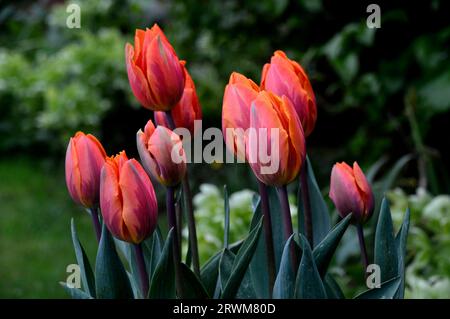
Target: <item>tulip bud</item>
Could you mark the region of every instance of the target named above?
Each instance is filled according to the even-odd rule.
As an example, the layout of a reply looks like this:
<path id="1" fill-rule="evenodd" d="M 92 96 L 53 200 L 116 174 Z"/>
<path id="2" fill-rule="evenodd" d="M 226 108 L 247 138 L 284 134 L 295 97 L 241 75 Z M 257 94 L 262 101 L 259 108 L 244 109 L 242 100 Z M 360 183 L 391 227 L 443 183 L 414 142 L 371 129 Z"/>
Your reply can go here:
<path id="1" fill-rule="evenodd" d="M 261 88 L 272 92 L 279 96 L 286 95 L 291 101 L 300 119 L 306 136 L 310 135 L 314 128 L 317 116 L 316 102 L 314 93 L 308 77 L 302 67 L 296 62 L 289 59 L 283 51 L 277 50 L 271 58 L 271 63 L 264 66 L 262 74 Z"/>
<path id="2" fill-rule="evenodd" d="M 186 174 L 186 157 L 180 137 L 172 131 L 163 126 L 154 126 L 150 119 L 145 127 L 143 133 L 140 129 L 137 134 L 137 146 L 141 161 L 146 171 L 159 181 L 163 186 L 177 186 Z"/>
<path id="3" fill-rule="evenodd" d="M 66 153 L 65 164 L 65 175 L 67 188 L 73 200 L 77 203 L 87 208 L 92 208 L 99 205 L 100 173 L 103 165 L 105 161 L 106 153 L 103 147 L 97 139 L 91 134 L 86 135 L 82 132 L 78 132 L 70 139 Z"/>
<path id="4" fill-rule="evenodd" d="M 246 146 L 247 158 L 252 169 L 256 177 L 262 182 L 267 185 L 276 186 L 282 186 L 288 184 L 297 177 L 304 162 L 306 152 L 304 134 L 301 125 L 290 100 L 284 96 L 280 98 L 272 93 L 265 91 L 261 91 L 251 105 L 250 124 L 250 130 L 246 137 Z"/>
<path id="5" fill-rule="evenodd" d="M 330 190 L 329 195 L 336 207 L 341 217 L 344 217 L 350 213 L 353 215 L 352 219 L 354 223 L 364 224 L 371 216 L 374 208 L 374 198 L 372 190 L 364 174 L 356 162 L 353 163 L 353 168 L 344 162 L 340 163 L 336 163 L 333 167 L 331 174 Z"/>
<path id="6" fill-rule="evenodd" d="M 169 111 L 178 103 L 182 95 L 185 84 L 185 77 L 182 66 L 173 48 L 160 28 L 156 24 L 150 29 L 142 30 L 136 29 L 134 48 L 131 44 L 127 43 L 125 48 L 127 71 L 130 85 L 135 96 L 140 103 L 145 107 L 151 110 L 158 111 Z"/>
<path id="7" fill-rule="evenodd" d="M 175 126 L 178 128 L 187 128 L 193 136 L 195 134 L 194 129 L 194 120 L 200 120 L 202 117 L 201 107 L 199 101 L 196 91 L 195 85 L 185 66 L 185 62 L 182 61 L 183 68 L 186 80 L 184 90 L 181 99 L 175 106 L 171 111 Z M 156 121 L 158 125 L 162 125 L 168 128 L 170 128 L 165 115 L 164 112 L 155 112 Z"/>
<path id="8" fill-rule="evenodd" d="M 113 157 L 107 158 L 101 172 L 100 194 L 100 203 L 102 215 L 105 223 L 112 234 L 119 239 L 131 243 L 138 244 L 150 236 L 156 227 L 157 222 L 158 210 L 156 197 L 153 186 L 148 176 L 140 164 L 134 159 L 128 159 L 124 151 L 118 155 Z"/>
<path id="9" fill-rule="evenodd" d="M 239 159 L 244 160 L 245 158 L 245 149 L 244 132 L 248 129 L 250 122 L 250 112 L 251 102 L 255 99 L 259 92 L 259 88 L 253 81 L 238 73 L 233 72 L 230 77 L 229 82 L 225 88 L 223 100 L 222 117 L 222 128 L 225 142 L 229 151 L 236 155 Z M 231 136 L 228 136 L 227 129 L 231 132 Z"/>

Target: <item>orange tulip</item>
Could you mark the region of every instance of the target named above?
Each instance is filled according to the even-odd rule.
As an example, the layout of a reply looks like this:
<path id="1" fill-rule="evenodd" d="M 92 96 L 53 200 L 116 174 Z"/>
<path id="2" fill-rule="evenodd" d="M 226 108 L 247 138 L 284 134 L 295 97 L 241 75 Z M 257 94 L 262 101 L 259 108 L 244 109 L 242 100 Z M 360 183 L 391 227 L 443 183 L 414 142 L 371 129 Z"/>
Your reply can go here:
<path id="1" fill-rule="evenodd" d="M 296 62 L 289 59 L 283 51 L 277 50 L 271 58 L 271 63 L 264 66 L 262 74 L 261 88 L 272 92 L 280 96 L 285 95 L 290 99 L 300 119 L 306 136 L 310 135 L 314 128 L 317 116 L 316 102 L 314 93 L 308 77 L 302 67 Z"/>
<path id="2" fill-rule="evenodd" d="M 67 188 L 73 200 L 77 203 L 87 208 L 92 208 L 99 205 L 100 173 L 103 165 L 105 161 L 106 153 L 103 147 L 97 139 L 91 134 L 86 135 L 82 132 L 78 132 L 70 140 L 68 146 L 65 161 L 65 175 Z"/>
<path id="3" fill-rule="evenodd" d="M 105 224 L 113 235 L 121 240 L 136 244 L 138 244 L 150 236 L 155 228 L 157 223 L 158 210 L 156 197 L 153 186 L 148 176 L 140 164 L 134 159 L 128 159 L 124 151 L 118 155 L 108 158 L 105 163 L 101 172 L 101 176 L 100 191 L 101 189 L 100 202 L 101 210 Z"/>
<path id="4" fill-rule="evenodd" d="M 356 161 L 353 164 L 353 168 L 344 162 L 340 163 L 336 163 L 333 167 L 331 174 L 330 190 L 329 195 L 338 210 L 342 218 L 351 213 L 353 214 L 352 221 L 362 224 L 368 220 L 372 214 L 374 207 L 374 198 L 372 190 L 364 174 Z"/>
<path id="5" fill-rule="evenodd" d="M 159 126 L 155 127 L 150 119 L 145 127 L 143 133 L 140 129 L 137 134 L 137 147 L 141 160 L 146 171 L 158 180 L 163 186 L 177 186 L 186 174 L 186 158 L 180 137 L 169 129 L 163 126 Z"/>
<path id="6" fill-rule="evenodd" d="M 248 129 L 250 122 L 250 107 L 252 102 L 257 96 L 260 88 L 251 80 L 236 72 L 233 72 L 230 77 L 229 82 L 225 88 L 223 100 L 222 117 L 222 128 L 225 141 L 227 148 L 241 160 L 245 159 L 245 155 L 244 136 L 243 132 Z M 227 129 L 231 129 L 231 139 L 227 135 Z M 237 131 L 242 128 L 241 132 Z"/>
<path id="7" fill-rule="evenodd" d="M 194 121 L 202 118 L 201 108 L 194 83 L 185 66 L 185 62 L 182 61 L 183 68 L 186 80 L 184 90 L 181 99 L 175 106 L 171 111 L 175 126 L 181 128 L 187 128 L 193 136 L 195 134 L 194 129 Z M 164 112 L 155 112 L 156 122 L 157 120 L 158 125 L 162 125 L 168 128 L 171 126 L 168 123 Z"/>
<path id="8" fill-rule="evenodd" d="M 131 44 L 127 43 L 125 48 L 127 71 L 130 85 L 135 96 L 140 103 L 145 107 L 151 110 L 158 111 L 169 111 L 178 103 L 182 95 L 185 84 L 185 77 L 182 66 L 173 48 L 160 28 L 156 24 L 150 29 L 142 30 L 136 29 L 134 48 Z"/>
<path id="9" fill-rule="evenodd" d="M 265 91 L 261 91 L 251 105 L 250 124 L 250 128 L 255 129 L 256 134 L 249 133 L 246 137 L 246 148 L 247 158 L 254 173 L 258 179 L 266 185 L 277 186 L 282 186 L 288 184 L 297 177 L 304 162 L 306 153 L 305 144 L 305 140 L 303 130 L 292 104 L 288 98 L 284 96 L 280 98 L 272 93 Z M 262 142 L 266 144 L 266 150 L 270 163 L 261 157 Z M 278 136 L 272 136 L 272 129 L 278 129 Z M 265 167 L 267 172 L 263 171 Z"/>

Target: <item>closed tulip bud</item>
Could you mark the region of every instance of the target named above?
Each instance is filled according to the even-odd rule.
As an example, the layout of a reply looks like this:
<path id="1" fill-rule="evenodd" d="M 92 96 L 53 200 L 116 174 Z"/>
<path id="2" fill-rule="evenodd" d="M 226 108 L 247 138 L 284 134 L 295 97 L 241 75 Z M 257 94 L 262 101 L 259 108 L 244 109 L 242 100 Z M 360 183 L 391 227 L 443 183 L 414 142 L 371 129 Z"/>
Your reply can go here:
<path id="1" fill-rule="evenodd" d="M 67 149 L 65 161 L 65 175 L 67 188 L 73 200 L 77 203 L 87 208 L 92 208 L 99 205 L 100 176 L 101 170 L 105 160 L 106 154 L 104 148 L 96 138 L 90 134 L 86 135 L 82 132 L 78 132 L 71 138 Z"/>
<path id="2" fill-rule="evenodd" d="M 202 117 L 201 107 L 199 101 L 196 91 L 195 85 L 185 66 L 184 60 L 182 62 L 183 68 L 186 80 L 184 90 L 181 99 L 175 106 L 171 111 L 175 126 L 179 128 L 187 128 L 193 136 L 195 134 L 194 129 L 194 120 L 200 120 Z M 162 125 L 168 128 L 171 128 L 167 120 L 164 112 L 155 112 L 156 122 L 157 120 L 158 125 Z"/>
<path id="3" fill-rule="evenodd" d="M 159 181 L 163 186 L 177 186 L 186 174 L 186 157 L 180 137 L 174 132 L 163 126 L 154 126 L 150 119 L 145 127 L 143 133 L 140 129 L 137 134 L 137 146 L 141 161 L 146 171 Z"/>
<path id="4" fill-rule="evenodd" d="M 178 103 L 183 93 L 185 82 L 185 77 L 182 66 L 173 48 L 159 27 L 155 24 L 151 29 L 142 30 L 136 29 L 134 48 L 131 44 L 127 43 L 125 48 L 127 71 L 130 85 L 135 96 L 140 103 L 145 107 L 154 111 L 169 111 Z"/>
<path id="5" fill-rule="evenodd" d="M 306 154 L 304 132 L 290 100 L 284 96 L 280 98 L 269 92 L 261 91 L 251 105 L 250 124 L 250 129 L 256 129 L 247 134 L 246 148 L 247 158 L 252 169 L 257 178 L 266 185 L 277 186 L 282 186 L 288 184 L 297 177 L 304 162 Z"/>
<path id="6" fill-rule="evenodd" d="M 128 159 L 124 151 L 118 155 L 107 159 L 101 172 L 100 194 L 100 203 L 103 219 L 110 232 L 116 237 L 121 240 L 136 244 L 138 244 L 150 236 L 156 227 L 157 222 L 158 210 L 156 197 L 153 186 L 148 176 L 140 164 L 134 159 Z"/>
<path id="7" fill-rule="evenodd" d="M 364 174 L 356 161 L 353 164 L 353 168 L 344 162 L 334 164 L 331 174 L 330 189 L 329 195 L 336 207 L 341 217 L 344 217 L 350 213 L 352 213 L 352 219 L 354 223 L 364 224 L 371 216 L 374 208 L 374 198 L 372 190 Z"/>
<path id="8" fill-rule="evenodd" d="M 251 104 L 258 94 L 260 88 L 253 81 L 238 73 L 233 72 L 230 77 L 229 82 L 225 88 L 223 100 L 222 117 L 222 128 L 225 142 L 229 151 L 236 155 L 239 159 L 244 160 L 245 158 L 245 144 L 243 132 L 248 129 L 250 122 L 250 110 Z M 231 136 L 228 136 L 227 129 L 231 132 Z"/>
<path id="9" fill-rule="evenodd" d="M 261 88 L 272 92 L 279 96 L 286 95 L 291 101 L 300 119 L 306 136 L 310 135 L 314 128 L 317 116 L 316 102 L 314 93 L 308 77 L 302 67 L 296 62 L 289 59 L 283 51 L 277 50 L 272 57 L 270 64 L 265 65 L 262 73 Z"/>

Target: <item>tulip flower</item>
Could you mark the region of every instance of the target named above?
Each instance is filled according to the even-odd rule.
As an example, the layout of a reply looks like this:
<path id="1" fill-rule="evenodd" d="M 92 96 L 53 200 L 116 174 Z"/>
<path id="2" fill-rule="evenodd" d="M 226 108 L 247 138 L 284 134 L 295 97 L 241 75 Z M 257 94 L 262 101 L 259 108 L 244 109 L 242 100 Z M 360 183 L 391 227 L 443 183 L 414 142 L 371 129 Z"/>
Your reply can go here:
<path id="1" fill-rule="evenodd" d="M 351 213 L 353 215 L 352 219 L 354 223 L 363 224 L 371 217 L 374 207 L 374 198 L 372 190 L 364 174 L 358 164 L 355 161 L 352 168 L 344 162 L 334 164 L 331 174 L 330 189 L 329 195 L 342 218 Z"/>
<path id="2" fill-rule="evenodd" d="M 247 158 L 254 173 L 259 180 L 265 184 L 278 187 L 288 184 L 297 177 L 304 162 L 306 153 L 305 146 L 305 142 L 303 130 L 292 104 L 286 96 L 279 97 L 269 92 L 261 91 L 252 102 L 250 118 L 250 128 L 255 130 L 256 134 L 247 134 L 247 141 L 246 146 Z M 262 147 L 266 147 L 267 156 L 270 158 L 270 163 L 261 157 Z M 273 132 L 278 132 L 278 136 L 273 136 Z M 264 136 L 263 140 L 261 137 L 261 132 Z M 279 140 L 273 140 L 274 137 Z"/>
<path id="3" fill-rule="evenodd" d="M 102 167 L 105 161 L 106 153 L 100 142 L 92 135 L 81 132 L 77 132 L 70 140 L 67 149 L 65 161 L 65 175 L 67 188 L 73 200 L 77 203 L 87 208 L 93 208 L 99 205 L 100 174 Z"/>
<path id="4" fill-rule="evenodd" d="M 131 243 L 138 244 L 150 236 L 156 227 L 158 211 L 156 196 L 153 186 L 148 176 L 140 164 L 134 159 L 128 159 L 125 152 L 123 151 L 114 157 L 107 158 L 101 172 L 100 194 L 100 202 L 101 210 L 105 224 L 113 235 L 119 239 Z"/>
<path id="5" fill-rule="evenodd" d="M 289 59 L 283 51 L 278 50 L 273 55 L 270 63 L 266 64 L 263 69 L 261 83 L 261 89 L 270 91 L 280 96 L 285 95 L 290 99 L 300 119 L 306 136 L 310 135 L 314 128 L 317 116 L 316 102 L 313 90 L 309 80 L 303 68 L 296 62 Z"/>
<path id="6" fill-rule="evenodd" d="M 185 85 L 185 75 L 182 64 L 179 61 L 175 51 L 160 28 L 156 24 L 150 29 L 142 30 L 136 29 L 134 47 L 128 42 L 125 48 L 127 71 L 130 85 L 133 92 L 138 101 L 145 107 L 154 111 L 169 111 L 178 103 L 182 96 Z"/>
<path id="7" fill-rule="evenodd" d="M 155 127 L 150 119 L 145 127 L 143 133 L 140 129 L 137 134 L 137 147 L 141 160 L 146 171 L 159 181 L 163 186 L 177 186 L 186 174 L 186 158 L 180 137 L 172 131 L 163 126 L 159 126 Z"/>
<path id="8" fill-rule="evenodd" d="M 180 100 L 171 111 L 175 127 L 181 128 L 185 128 L 189 130 L 192 136 L 195 134 L 194 129 L 194 121 L 202 118 L 201 108 L 194 83 L 185 66 L 184 60 L 182 62 L 183 68 L 186 80 L 184 89 L 183 94 Z M 170 129 L 172 128 L 168 122 L 164 112 L 155 112 L 155 118 L 158 125 L 162 125 Z"/>
<path id="9" fill-rule="evenodd" d="M 229 151 L 236 155 L 238 159 L 244 161 L 245 157 L 245 149 L 244 132 L 248 129 L 250 122 L 250 107 L 252 102 L 257 96 L 260 88 L 253 81 L 238 73 L 233 72 L 230 77 L 229 82 L 225 88 L 223 100 L 222 117 L 222 129 L 224 133 L 225 142 Z M 231 132 L 231 136 L 228 136 L 227 130 Z"/>

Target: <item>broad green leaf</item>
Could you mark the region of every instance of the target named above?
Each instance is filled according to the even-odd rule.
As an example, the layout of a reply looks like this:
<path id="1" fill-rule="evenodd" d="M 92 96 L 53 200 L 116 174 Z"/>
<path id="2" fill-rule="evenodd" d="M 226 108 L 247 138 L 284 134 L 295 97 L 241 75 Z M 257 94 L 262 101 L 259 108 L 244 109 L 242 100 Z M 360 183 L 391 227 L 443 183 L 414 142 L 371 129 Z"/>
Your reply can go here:
<path id="1" fill-rule="evenodd" d="M 213 296 L 216 286 L 218 278 L 219 266 L 221 256 L 221 252 L 219 252 L 212 256 L 205 264 L 202 268 L 201 271 L 200 276 L 205 288 L 210 296 Z"/>
<path id="2" fill-rule="evenodd" d="M 309 158 L 306 158 L 307 172 L 307 180 L 309 192 L 309 196 L 312 215 L 313 237 L 314 247 L 323 240 L 330 230 L 331 226 L 329 211 L 315 177 Z M 301 188 L 300 186 L 298 197 L 298 208 L 299 212 L 298 217 L 299 232 L 305 235 L 304 214 L 303 203 L 301 193 Z"/>
<path id="3" fill-rule="evenodd" d="M 116 251 L 114 242 L 104 223 L 103 225 L 101 239 L 99 244 L 95 269 L 95 277 L 96 297 L 99 299 L 127 299 L 133 297 L 132 289 L 125 269 Z"/>
<path id="4" fill-rule="evenodd" d="M 373 288 L 362 293 L 356 296 L 355 299 L 393 299 L 400 285 L 401 279 L 400 277 L 396 277 L 382 283 L 380 288 Z"/>
<path id="5" fill-rule="evenodd" d="M 204 299 L 208 298 L 208 294 L 203 285 L 198 278 L 186 264 L 182 263 L 181 266 L 181 272 L 182 270 L 181 277 L 183 278 L 182 282 L 183 298 L 188 299 Z"/>
<path id="6" fill-rule="evenodd" d="M 397 161 L 389 172 L 383 179 L 381 190 L 382 195 L 384 196 L 384 193 L 390 189 L 391 189 L 396 179 L 401 171 L 409 161 L 413 158 L 413 154 L 408 154 L 403 156 Z"/>
<path id="7" fill-rule="evenodd" d="M 405 281 L 405 270 L 406 246 L 408 233 L 409 229 L 410 219 L 410 211 L 408 207 L 403 222 L 400 229 L 397 234 L 395 240 L 398 252 L 398 274 L 401 280 L 399 288 L 395 297 L 397 299 L 404 299 Z"/>
<path id="8" fill-rule="evenodd" d="M 236 255 L 229 250 L 225 248 L 224 248 L 221 255 L 220 259 L 219 270 L 219 277 L 221 290 L 223 290 L 227 282 L 230 277 L 235 259 Z"/>
<path id="9" fill-rule="evenodd" d="M 81 289 L 69 287 L 66 282 L 60 282 L 61 285 L 64 289 L 69 295 L 72 299 L 94 299 L 89 294 L 81 290 Z"/>
<path id="10" fill-rule="evenodd" d="M 262 218 L 258 223 L 256 227 L 252 230 L 242 245 L 237 254 L 234 261 L 230 276 L 225 285 L 222 292 L 222 298 L 234 298 L 237 292 L 246 273 L 255 250 L 257 245 L 259 234 L 260 236 L 262 225 Z"/>
<path id="11" fill-rule="evenodd" d="M 316 265 L 322 277 L 324 277 L 332 258 L 341 239 L 348 227 L 350 223 L 351 218 L 351 214 L 349 214 L 337 224 L 319 244 L 314 248 L 313 253 Z"/>
<path id="12" fill-rule="evenodd" d="M 145 246 L 144 252 L 145 262 L 146 260 L 147 271 L 150 277 L 151 278 L 156 268 L 157 264 L 160 259 L 164 243 L 159 227 L 157 227 L 154 232 L 151 238 L 148 239 L 143 242 L 143 246 Z"/>
<path id="13" fill-rule="evenodd" d="M 323 282 L 326 292 L 328 299 L 345 299 L 344 293 L 342 291 L 338 284 L 335 280 L 330 274 L 326 274 L 324 278 Z"/>
<path id="14" fill-rule="evenodd" d="M 169 232 L 165 243 L 159 260 L 157 264 L 151 280 L 149 292 L 149 299 L 172 299 L 176 298 L 175 277 L 173 254 L 173 232 L 175 231 L 172 227 Z"/>
<path id="15" fill-rule="evenodd" d="M 384 282 L 398 276 L 398 250 L 395 242 L 394 233 L 390 209 L 387 199 L 385 197 L 382 202 L 375 235 L 374 263 L 379 265 L 381 273 L 381 281 Z"/>
<path id="16" fill-rule="evenodd" d="M 295 285 L 295 290 L 294 294 L 296 299 L 326 299 L 327 295 L 320 275 L 315 263 L 311 249 L 309 244 L 306 238 L 301 234 L 299 234 L 302 251 L 302 256 L 298 270 Z"/>
<path id="17" fill-rule="evenodd" d="M 388 161 L 388 157 L 386 156 L 384 156 L 379 159 L 373 164 L 371 166 L 367 171 L 366 173 L 366 177 L 369 183 L 373 183 L 376 175 L 377 175 L 383 165 Z"/>
<path id="18" fill-rule="evenodd" d="M 268 196 L 271 215 L 272 229 L 272 233 L 274 245 L 275 261 L 276 267 L 276 271 L 278 271 L 279 264 L 280 264 L 284 246 L 286 241 L 285 237 L 286 239 L 283 223 L 281 208 L 277 192 L 274 187 L 267 187 Z"/>
<path id="19" fill-rule="evenodd" d="M 96 294 L 95 293 L 95 281 L 93 272 L 87 256 L 84 249 L 79 241 L 73 217 L 71 220 L 71 230 L 73 246 L 74 247 L 77 263 L 79 265 L 81 273 L 81 280 L 83 284 L 84 290 L 87 293 L 91 296 L 95 298 Z"/>
<path id="20" fill-rule="evenodd" d="M 295 275 L 294 271 L 292 267 L 291 248 L 290 250 L 291 245 L 296 245 L 294 238 L 295 234 L 292 234 L 289 238 L 285 245 L 278 273 L 275 282 L 273 289 L 273 299 L 292 299 L 294 295 L 295 285 Z"/>

